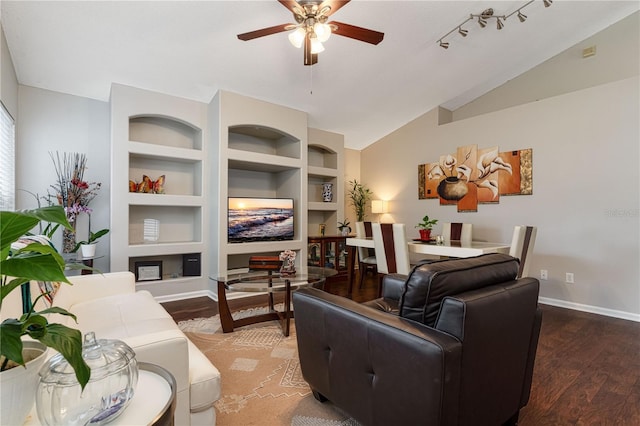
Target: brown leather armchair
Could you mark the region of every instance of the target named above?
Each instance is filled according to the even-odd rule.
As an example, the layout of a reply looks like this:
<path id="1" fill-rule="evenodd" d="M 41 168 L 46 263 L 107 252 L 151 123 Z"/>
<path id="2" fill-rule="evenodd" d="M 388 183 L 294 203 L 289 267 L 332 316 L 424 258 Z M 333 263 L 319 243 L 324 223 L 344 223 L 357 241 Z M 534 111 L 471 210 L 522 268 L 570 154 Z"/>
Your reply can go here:
<path id="1" fill-rule="evenodd" d="M 302 374 L 319 401 L 329 400 L 363 425 L 487 425 L 516 424 L 520 408 L 528 402 L 536 350 L 541 322 L 541 312 L 538 307 L 539 282 L 532 278 L 515 279 L 519 266 L 517 258 L 502 254 L 491 254 L 471 258 L 431 262 L 415 266 L 408 276 L 388 275 L 383 282 L 383 298 L 363 304 L 312 288 L 298 290 L 293 296 L 297 337 Z"/>

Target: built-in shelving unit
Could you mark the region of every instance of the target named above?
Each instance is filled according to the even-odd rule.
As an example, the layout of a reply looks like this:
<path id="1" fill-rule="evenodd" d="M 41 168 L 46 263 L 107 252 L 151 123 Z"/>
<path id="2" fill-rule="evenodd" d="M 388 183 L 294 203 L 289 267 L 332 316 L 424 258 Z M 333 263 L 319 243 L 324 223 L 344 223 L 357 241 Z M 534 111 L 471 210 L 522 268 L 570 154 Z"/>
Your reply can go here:
<path id="1" fill-rule="evenodd" d="M 343 135 L 311 128 L 308 131 L 308 167 L 307 171 L 308 177 L 308 236 L 319 236 L 320 223 L 325 225 L 325 235 L 333 235 L 338 234 L 337 223 L 344 220 L 344 172 L 343 161 L 344 139 Z M 323 201 L 322 192 L 322 183 L 332 183 L 333 199 L 329 202 Z"/>
<path id="2" fill-rule="evenodd" d="M 150 291 L 157 297 L 202 291 L 207 287 L 206 264 L 208 257 L 207 221 L 208 211 L 207 195 L 204 190 L 206 149 L 203 142 L 206 134 L 206 104 L 120 85 L 113 84 L 111 93 L 112 153 L 111 189 L 112 197 L 111 238 L 111 270 L 129 270 L 135 273 L 139 263 L 162 263 L 162 275 L 160 280 L 139 281 L 137 285 Z M 166 177 L 162 193 L 147 193 L 129 192 L 129 181 L 140 182 L 145 174 L 154 182 L 161 176 Z M 157 239 L 152 241 L 144 237 L 144 219 L 155 219 L 159 223 Z M 184 256 L 201 256 L 200 274 L 184 271 Z"/>
<path id="3" fill-rule="evenodd" d="M 298 258 L 296 262 L 297 267 L 306 266 L 307 228 L 307 118 L 306 113 L 220 90 L 210 105 L 210 121 L 212 129 L 211 144 L 217 148 L 209 152 L 210 163 L 217 162 L 220 184 L 210 186 L 209 198 L 217 201 L 217 209 L 212 209 L 209 216 L 212 227 L 212 243 L 215 247 L 210 252 L 210 262 L 212 274 L 222 275 L 229 270 L 247 267 L 250 255 L 275 255 L 287 249 L 296 251 Z M 291 198 L 294 202 L 294 240 L 279 241 L 232 243 L 228 242 L 228 197 Z M 210 289 L 215 293 L 218 289 L 211 284 Z"/>

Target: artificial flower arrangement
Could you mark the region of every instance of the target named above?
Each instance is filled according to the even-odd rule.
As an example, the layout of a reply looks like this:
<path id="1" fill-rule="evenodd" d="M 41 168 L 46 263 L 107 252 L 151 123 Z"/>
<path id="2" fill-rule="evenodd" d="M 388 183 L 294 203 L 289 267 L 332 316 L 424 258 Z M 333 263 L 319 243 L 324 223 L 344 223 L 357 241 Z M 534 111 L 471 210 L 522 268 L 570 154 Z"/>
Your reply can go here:
<path id="1" fill-rule="evenodd" d="M 51 206 L 58 205 L 63 207 L 68 221 L 71 226 L 70 230 L 65 228 L 63 232 L 63 253 L 70 253 L 74 251 L 76 245 L 75 236 L 75 226 L 78 215 L 82 213 L 91 214 L 93 210 L 88 206 L 97 195 L 101 187 L 101 182 L 87 182 L 84 177 L 87 161 L 86 154 L 78 153 L 49 153 L 55 168 L 57 178 L 55 183 L 49 186 L 53 193 L 47 190 L 47 195 L 42 198 Z"/>
<path id="2" fill-rule="evenodd" d="M 295 264 L 296 252 L 291 250 L 286 250 L 280 253 L 279 258 L 282 262 L 282 265 L 280 271 L 280 275 L 294 275 L 296 271 L 295 268 Z"/>

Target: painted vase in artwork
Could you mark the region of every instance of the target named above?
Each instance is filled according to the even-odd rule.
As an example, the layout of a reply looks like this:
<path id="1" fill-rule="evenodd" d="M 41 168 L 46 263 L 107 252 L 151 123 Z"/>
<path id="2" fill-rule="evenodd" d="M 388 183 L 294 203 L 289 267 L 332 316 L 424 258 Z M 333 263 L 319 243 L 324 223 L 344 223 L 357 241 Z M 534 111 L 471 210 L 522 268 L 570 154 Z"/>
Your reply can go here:
<path id="1" fill-rule="evenodd" d="M 446 200 L 452 201 L 456 201 L 461 199 L 468 193 L 468 188 L 466 182 L 454 176 L 451 176 L 441 180 L 437 188 L 437 191 L 440 197 Z"/>

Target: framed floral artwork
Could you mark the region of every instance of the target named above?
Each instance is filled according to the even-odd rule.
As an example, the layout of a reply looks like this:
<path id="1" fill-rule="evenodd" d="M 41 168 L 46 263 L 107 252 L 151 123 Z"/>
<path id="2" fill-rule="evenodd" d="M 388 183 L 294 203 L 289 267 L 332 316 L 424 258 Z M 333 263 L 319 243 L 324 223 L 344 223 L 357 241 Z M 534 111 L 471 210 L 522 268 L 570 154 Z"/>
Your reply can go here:
<path id="1" fill-rule="evenodd" d="M 440 156 L 437 162 L 423 164 L 418 166 L 418 199 L 439 199 L 441 205 L 456 205 L 459 212 L 477 212 L 478 204 L 499 203 L 501 195 L 532 195 L 532 149 L 500 152 L 498 146 L 479 149 L 477 145 L 468 145 L 457 148 L 455 153 Z"/>

